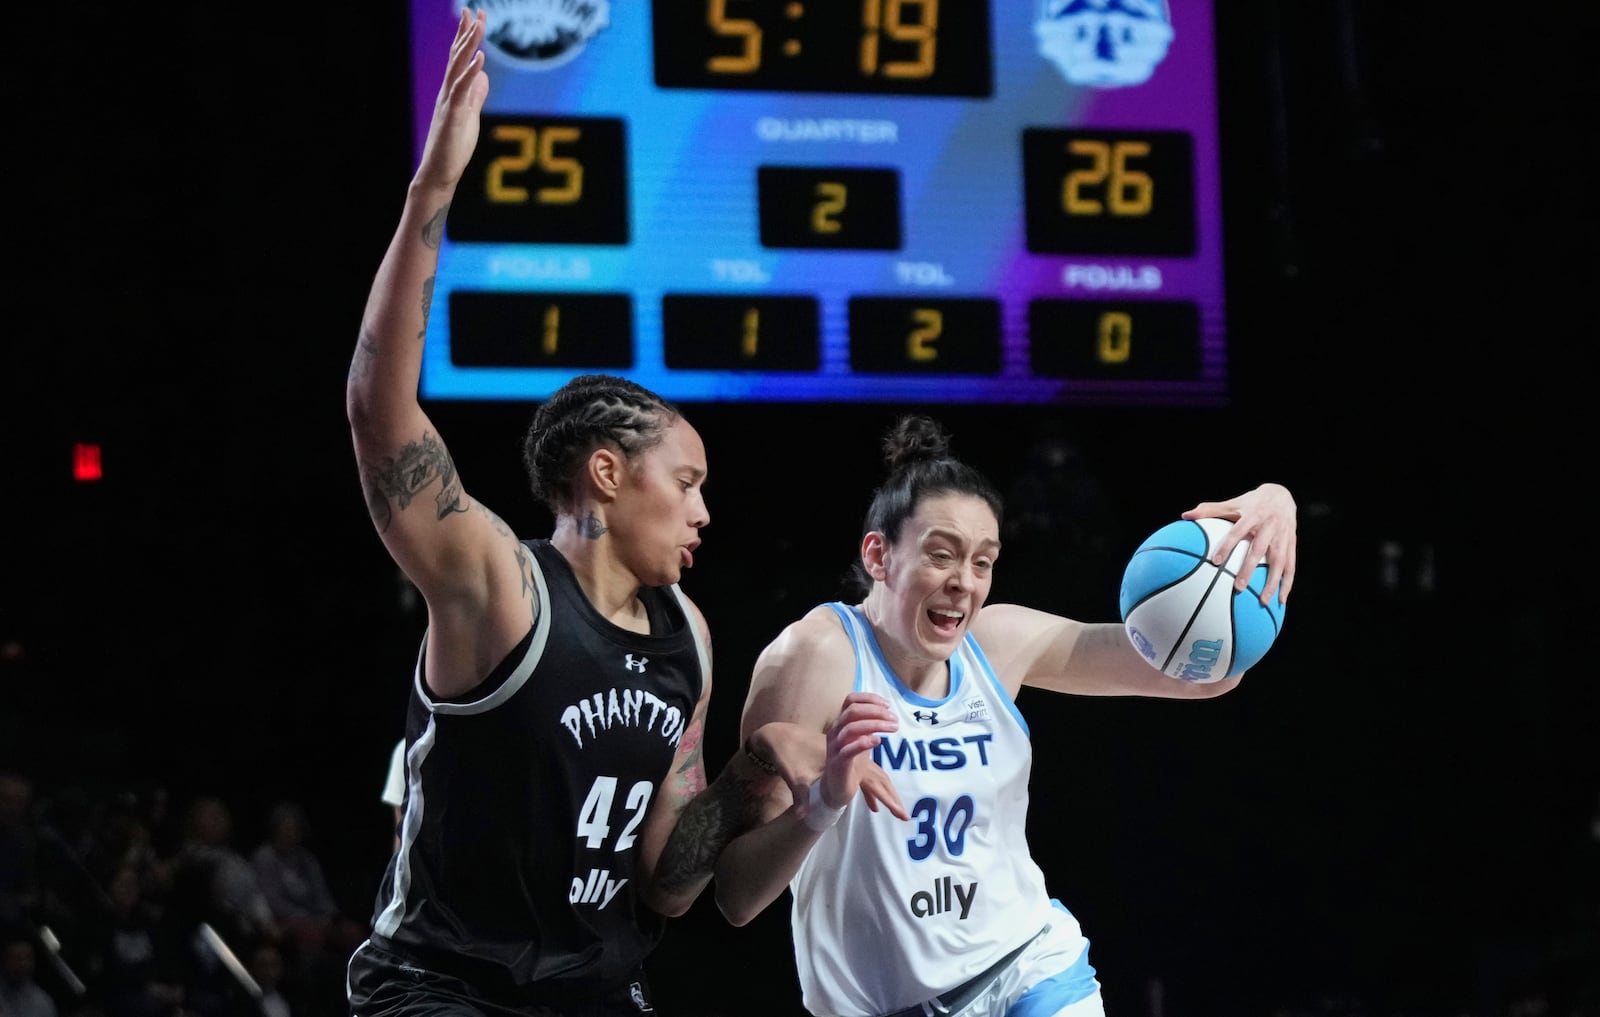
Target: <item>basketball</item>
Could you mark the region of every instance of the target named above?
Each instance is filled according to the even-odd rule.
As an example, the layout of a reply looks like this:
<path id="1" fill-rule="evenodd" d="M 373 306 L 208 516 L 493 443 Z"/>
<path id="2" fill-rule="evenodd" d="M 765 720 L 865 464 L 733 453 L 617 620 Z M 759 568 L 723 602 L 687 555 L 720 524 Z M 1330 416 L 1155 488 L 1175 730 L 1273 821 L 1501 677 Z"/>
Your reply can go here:
<path id="1" fill-rule="evenodd" d="M 1248 552 L 1248 541 L 1240 541 L 1221 568 L 1208 559 L 1233 522 L 1218 518 L 1174 521 L 1160 528 L 1136 548 L 1124 571 L 1120 593 L 1120 614 L 1134 647 L 1151 665 L 1171 677 L 1201 684 L 1238 676 L 1265 656 L 1283 626 L 1285 608 L 1274 595 L 1269 607 L 1259 601 L 1269 571 L 1265 563 L 1255 567 L 1246 590 L 1235 593 L 1233 583 Z"/>

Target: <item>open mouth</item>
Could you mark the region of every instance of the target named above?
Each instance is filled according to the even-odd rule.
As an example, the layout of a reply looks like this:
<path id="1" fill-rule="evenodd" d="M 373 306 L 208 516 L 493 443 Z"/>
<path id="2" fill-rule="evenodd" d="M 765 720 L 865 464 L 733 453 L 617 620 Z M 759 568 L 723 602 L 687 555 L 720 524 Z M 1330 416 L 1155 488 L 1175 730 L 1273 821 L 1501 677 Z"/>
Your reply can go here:
<path id="1" fill-rule="evenodd" d="M 926 613 L 927 618 L 934 629 L 942 635 L 951 635 L 959 629 L 965 616 L 960 612 L 948 609 L 929 609 Z"/>

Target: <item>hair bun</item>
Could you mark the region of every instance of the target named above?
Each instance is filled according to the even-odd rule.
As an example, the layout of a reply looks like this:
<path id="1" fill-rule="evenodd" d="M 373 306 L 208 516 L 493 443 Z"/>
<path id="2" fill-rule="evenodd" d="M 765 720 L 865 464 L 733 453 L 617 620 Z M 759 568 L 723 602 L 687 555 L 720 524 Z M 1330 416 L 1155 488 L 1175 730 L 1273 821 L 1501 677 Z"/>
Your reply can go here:
<path id="1" fill-rule="evenodd" d="M 927 415 L 913 414 L 901 417 L 888 432 L 883 441 L 884 460 L 891 474 L 915 462 L 945 459 L 949 454 L 949 438 L 938 423 Z"/>

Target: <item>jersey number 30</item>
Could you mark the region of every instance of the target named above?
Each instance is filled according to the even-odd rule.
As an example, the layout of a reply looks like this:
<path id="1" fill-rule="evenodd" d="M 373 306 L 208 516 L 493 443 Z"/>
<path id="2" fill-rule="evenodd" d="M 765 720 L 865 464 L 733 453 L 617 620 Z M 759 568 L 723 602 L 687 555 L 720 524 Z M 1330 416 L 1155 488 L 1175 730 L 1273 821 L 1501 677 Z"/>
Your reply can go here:
<path id="1" fill-rule="evenodd" d="M 970 795 L 963 794 L 952 803 L 940 819 L 939 799 L 929 796 L 918 800 L 910 811 L 917 830 L 916 836 L 907 840 L 908 853 L 912 860 L 919 861 L 926 859 L 942 839 L 949 855 L 960 856 L 964 851 L 965 834 L 970 827 L 974 816 L 975 804 Z"/>

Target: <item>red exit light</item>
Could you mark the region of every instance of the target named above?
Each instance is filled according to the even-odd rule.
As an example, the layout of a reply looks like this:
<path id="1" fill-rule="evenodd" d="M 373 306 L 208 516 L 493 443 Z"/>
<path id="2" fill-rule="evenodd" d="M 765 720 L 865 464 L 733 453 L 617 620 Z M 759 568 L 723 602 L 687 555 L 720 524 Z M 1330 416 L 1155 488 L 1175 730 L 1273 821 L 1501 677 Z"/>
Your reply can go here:
<path id="1" fill-rule="evenodd" d="M 73 446 L 73 480 L 84 483 L 97 481 L 102 478 L 101 448 L 99 444 L 87 443 L 78 443 Z"/>

